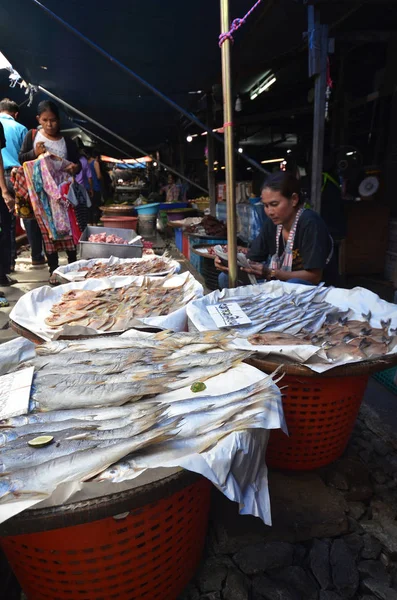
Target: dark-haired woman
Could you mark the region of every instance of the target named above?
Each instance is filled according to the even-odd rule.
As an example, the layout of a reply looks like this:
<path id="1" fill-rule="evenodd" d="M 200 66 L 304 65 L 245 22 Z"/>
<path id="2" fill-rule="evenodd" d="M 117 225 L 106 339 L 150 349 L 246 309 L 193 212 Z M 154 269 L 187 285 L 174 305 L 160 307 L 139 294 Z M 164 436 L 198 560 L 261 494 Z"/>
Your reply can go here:
<path id="1" fill-rule="evenodd" d="M 60 158 L 68 160 L 71 164 L 65 170 L 71 175 L 78 173 L 81 169 L 79 158 L 79 152 L 77 147 L 73 140 L 62 135 L 60 131 L 60 120 L 59 111 L 57 105 L 50 101 L 41 101 L 38 106 L 37 120 L 41 128 L 37 130 L 31 130 L 27 133 L 22 145 L 19 155 L 19 159 L 22 164 L 29 161 L 33 161 L 43 154 L 47 152 Z M 42 231 L 49 269 L 51 277 L 53 272 L 59 265 L 58 251 L 65 250 L 67 254 L 69 263 L 76 261 L 77 257 L 75 247 L 71 239 L 52 242 L 45 233 Z M 56 284 L 56 280 L 52 276 L 49 283 Z"/>
<path id="2" fill-rule="evenodd" d="M 333 241 L 322 218 L 312 210 L 304 208 L 301 198 L 299 182 L 293 175 L 287 172 L 281 172 L 272 175 L 267 179 L 262 189 L 261 198 L 268 218 L 265 222 L 259 235 L 252 243 L 247 256 L 250 261 L 250 268 L 243 271 L 254 274 L 259 280 L 277 280 L 293 283 L 300 283 L 315 285 L 322 281 L 327 279 L 327 272 L 331 267 L 333 253 Z M 227 274 L 220 274 L 219 279 L 220 288 L 228 286 Z M 218 269 L 224 270 L 220 260 L 216 259 L 215 263 Z"/>

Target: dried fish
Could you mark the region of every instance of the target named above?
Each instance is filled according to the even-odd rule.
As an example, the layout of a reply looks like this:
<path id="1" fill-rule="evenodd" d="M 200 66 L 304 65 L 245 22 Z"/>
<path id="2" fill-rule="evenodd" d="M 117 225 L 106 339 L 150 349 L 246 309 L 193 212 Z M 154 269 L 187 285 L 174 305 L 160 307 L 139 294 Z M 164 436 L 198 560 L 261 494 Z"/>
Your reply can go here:
<path id="1" fill-rule="evenodd" d="M 18 470 L 8 477 L 0 478 L 0 499 L 10 494 L 17 495 L 30 495 L 45 496 L 52 492 L 60 483 L 72 481 L 84 481 L 93 477 L 128 454 L 152 443 L 165 441 L 175 436 L 176 421 L 158 429 L 153 429 L 135 436 L 131 439 L 115 440 L 114 444 L 103 447 L 94 447 L 47 461 L 33 468 L 27 468 Z"/>
<path id="2" fill-rule="evenodd" d="M 167 315 L 186 305 L 194 297 L 194 293 L 191 279 L 182 280 L 178 286 L 168 285 L 169 277 L 163 279 L 155 278 L 144 278 L 141 286 L 136 283 L 118 288 L 110 288 L 102 290 L 70 290 L 62 295 L 61 300 L 52 306 L 50 315 L 45 318 L 45 324 L 51 328 L 57 328 L 63 325 L 72 323 L 76 325 L 83 323 L 87 327 L 100 331 L 123 331 L 132 326 L 137 318 Z"/>
<path id="3" fill-rule="evenodd" d="M 116 276 L 138 276 L 170 273 L 175 271 L 176 267 L 175 261 L 172 261 L 166 253 L 160 257 L 155 255 L 149 259 L 133 259 L 126 262 L 112 263 L 99 261 L 90 267 L 81 267 L 78 272 L 84 275 L 85 279 L 94 278 L 98 278 Z"/>

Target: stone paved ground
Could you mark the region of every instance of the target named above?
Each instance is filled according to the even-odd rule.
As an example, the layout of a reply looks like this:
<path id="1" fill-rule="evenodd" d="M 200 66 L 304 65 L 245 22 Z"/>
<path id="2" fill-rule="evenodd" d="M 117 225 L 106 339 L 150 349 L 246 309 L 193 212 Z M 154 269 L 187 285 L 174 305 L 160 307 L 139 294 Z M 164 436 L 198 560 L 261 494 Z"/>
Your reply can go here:
<path id="1" fill-rule="evenodd" d="M 0 308 L 0 343 L 6 342 L 18 336 L 8 325 L 9 315 L 18 300 L 28 291 L 47 284 L 49 278 L 49 274 L 47 265 L 39 267 L 31 267 L 30 251 L 26 248 L 22 248 L 19 253 L 17 260 L 15 273 L 10 274 L 18 283 L 9 287 L 0 288 L 5 295 L 10 304 L 8 308 Z M 64 253 L 60 253 L 60 264 L 66 264 L 66 257 Z"/>
<path id="2" fill-rule="evenodd" d="M 367 405 L 363 405 L 348 447 L 342 459 L 330 466 L 312 474 L 270 473 L 270 485 L 274 522 L 273 528 L 266 528 L 256 518 L 239 516 L 231 503 L 215 496 L 209 538 L 204 559 L 197 576 L 179 600 L 397 600 L 397 438 Z"/>

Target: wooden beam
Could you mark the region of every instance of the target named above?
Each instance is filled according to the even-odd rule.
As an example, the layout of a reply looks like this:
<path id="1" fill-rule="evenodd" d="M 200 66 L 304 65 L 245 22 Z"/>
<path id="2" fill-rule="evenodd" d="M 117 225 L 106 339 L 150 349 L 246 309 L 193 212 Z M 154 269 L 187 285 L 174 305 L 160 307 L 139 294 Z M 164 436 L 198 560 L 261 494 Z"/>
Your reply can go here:
<path id="1" fill-rule="evenodd" d="M 309 60 L 309 76 L 315 76 L 315 89 L 313 131 L 312 162 L 311 185 L 311 206 L 316 212 L 320 213 L 321 209 L 321 196 L 325 124 L 326 91 L 327 77 L 328 35 L 328 26 L 320 24 L 318 8 L 308 7 L 309 39 L 309 55 L 313 54 L 312 61 Z M 314 25 L 315 30 L 319 30 L 319 34 L 310 39 L 310 33 Z"/>

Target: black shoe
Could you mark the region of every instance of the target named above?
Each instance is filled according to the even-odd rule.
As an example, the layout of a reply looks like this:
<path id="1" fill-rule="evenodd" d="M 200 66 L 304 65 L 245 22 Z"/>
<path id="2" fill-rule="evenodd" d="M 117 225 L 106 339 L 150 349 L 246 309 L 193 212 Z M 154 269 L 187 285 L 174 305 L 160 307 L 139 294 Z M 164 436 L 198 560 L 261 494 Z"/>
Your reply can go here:
<path id="1" fill-rule="evenodd" d="M 6 276 L 0 278 L 0 286 L 4 286 L 8 287 L 19 282 L 15 281 L 17 280 L 12 279 L 6 275 Z"/>

